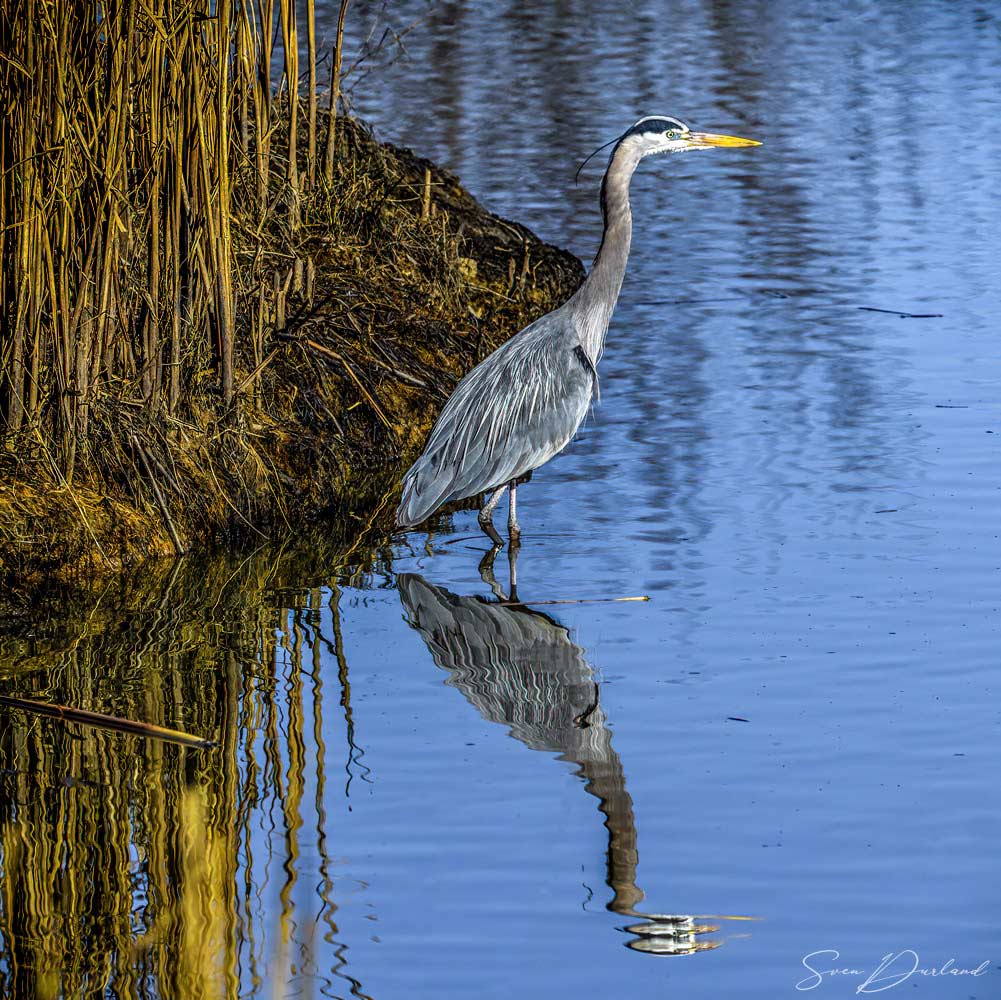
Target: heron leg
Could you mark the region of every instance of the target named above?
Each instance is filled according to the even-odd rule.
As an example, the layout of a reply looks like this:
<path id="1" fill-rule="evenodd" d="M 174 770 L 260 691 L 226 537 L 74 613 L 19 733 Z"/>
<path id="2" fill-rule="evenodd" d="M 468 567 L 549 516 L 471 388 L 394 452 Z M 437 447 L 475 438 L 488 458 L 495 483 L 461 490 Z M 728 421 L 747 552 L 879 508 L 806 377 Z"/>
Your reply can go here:
<path id="1" fill-rule="evenodd" d="M 503 541 L 493 524 L 492 517 L 494 511 L 507 489 L 506 485 L 500 487 L 491 495 L 478 514 L 478 522 L 481 529 L 491 540 L 497 549 L 503 547 Z"/>
<path id="2" fill-rule="evenodd" d="M 518 485 L 521 480 L 515 480 L 510 485 L 508 529 L 510 542 L 512 546 L 516 545 L 520 542 L 521 530 L 517 520 L 517 489 Z"/>

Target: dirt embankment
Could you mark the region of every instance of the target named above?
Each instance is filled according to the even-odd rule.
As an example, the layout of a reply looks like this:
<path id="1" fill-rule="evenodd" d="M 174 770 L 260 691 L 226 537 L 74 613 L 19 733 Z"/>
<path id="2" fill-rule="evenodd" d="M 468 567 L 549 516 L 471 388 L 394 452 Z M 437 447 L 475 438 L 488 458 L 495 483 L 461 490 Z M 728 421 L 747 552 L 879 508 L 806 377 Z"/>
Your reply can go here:
<path id="1" fill-rule="evenodd" d="M 511 334 L 570 295 L 584 275 L 575 257 L 540 241 L 522 226 L 490 214 L 447 172 L 405 150 L 376 142 L 363 126 L 346 118 L 339 126 L 338 168 L 334 181 L 302 209 L 305 224 L 283 289 L 269 289 L 268 337 L 235 354 L 233 404 L 226 409 L 197 368 L 183 385 L 183 404 L 171 414 L 131 402 L 121 394 L 91 395 L 87 452 L 76 463 L 79 473 L 68 483 L 42 440 L 29 425 L 0 444 L 0 600 L 15 604 L 51 582 L 73 583 L 149 556 L 185 551 L 230 532 L 276 533 L 320 511 L 389 530 L 396 484 L 458 378 Z M 247 244 L 260 245 L 260 231 Z"/>

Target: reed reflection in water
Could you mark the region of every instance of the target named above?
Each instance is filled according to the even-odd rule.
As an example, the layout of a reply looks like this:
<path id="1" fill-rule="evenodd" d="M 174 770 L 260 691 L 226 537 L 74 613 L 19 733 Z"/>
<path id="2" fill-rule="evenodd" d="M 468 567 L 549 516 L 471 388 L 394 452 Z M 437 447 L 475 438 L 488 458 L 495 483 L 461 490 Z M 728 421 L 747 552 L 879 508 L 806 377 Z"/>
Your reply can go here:
<path id="1" fill-rule="evenodd" d="M 612 735 L 600 702 L 600 687 L 582 649 L 573 642 L 567 629 L 549 616 L 523 605 L 459 596 L 412 573 L 397 574 L 397 586 L 410 623 L 426 643 L 435 663 L 450 674 L 445 683 L 459 690 L 485 719 L 507 726 L 512 736 L 532 749 L 559 754 L 560 759 L 576 765 L 575 773 L 584 780 L 586 791 L 596 798 L 607 830 L 606 881 L 613 894 L 606 908 L 616 913 L 645 919 L 624 929 L 632 935 L 627 946 L 643 952 L 665 955 L 687 954 L 718 947 L 721 942 L 700 937 L 719 928 L 697 923 L 693 916 L 645 913 L 635 909 L 645 896 L 636 883 L 638 852 L 633 802 L 627 789 L 622 762 L 612 744 Z"/>
<path id="2" fill-rule="evenodd" d="M 378 559 L 363 554 L 357 571 L 330 571 L 346 562 L 344 550 L 310 537 L 299 548 L 146 567 L 136 581 L 119 583 L 76 615 L 48 620 L 43 612 L 20 634 L 0 637 L 0 679 L 4 692 L 177 728 L 218 741 L 212 750 L 196 750 L 0 708 L 0 997 L 112 996 L 205 998 L 283 994 L 286 987 L 339 997 L 368 995 L 348 966 L 348 945 L 337 923 L 335 889 L 342 875 L 331 853 L 332 822 L 344 784 L 327 780 L 328 769 L 365 779 L 363 755 L 354 740 L 350 685 L 340 629 L 340 586 L 366 584 Z M 331 744 L 330 729 L 346 734 L 340 750 Z"/>

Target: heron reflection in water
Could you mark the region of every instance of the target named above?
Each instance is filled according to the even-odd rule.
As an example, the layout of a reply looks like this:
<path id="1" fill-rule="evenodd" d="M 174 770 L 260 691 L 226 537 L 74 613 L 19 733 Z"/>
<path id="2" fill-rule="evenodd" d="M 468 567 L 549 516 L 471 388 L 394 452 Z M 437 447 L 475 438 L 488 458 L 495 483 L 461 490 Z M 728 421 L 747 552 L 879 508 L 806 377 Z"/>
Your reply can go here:
<path id="1" fill-rule="evenodd" d="M 397 576 L 398 589 L 411 626 L 421 634 L 436 664 L 450 673 L 446 683 L 458 689 L 485 719 L 508 726 L 511 735 L 532 749 L 558 753 L 561 759 L 575 764 L 588 792 L 597 799 L 608 833 L 606 881 L 613 895 L 607 906 L 612 912 L 646 921 L 625 928 L 634 936 L 626 944 L 637 950 L 659 954 L 685 954 L 718 947 L 719 941 L 701 939 L 700 935 L 719 928 L 700 925 L 690 916 L 640 913 L 636 908 L 645 896 L 636 883 L 637 839 L 632 800 L 626 788 L 622 763 L 614 748 L 599 697 L 599 686 L 581 648 L 572 642 L 568 630 L 549 616 L 520 605 L 490 601 L 476 596 L 460 597 L 411 573 Z"/>

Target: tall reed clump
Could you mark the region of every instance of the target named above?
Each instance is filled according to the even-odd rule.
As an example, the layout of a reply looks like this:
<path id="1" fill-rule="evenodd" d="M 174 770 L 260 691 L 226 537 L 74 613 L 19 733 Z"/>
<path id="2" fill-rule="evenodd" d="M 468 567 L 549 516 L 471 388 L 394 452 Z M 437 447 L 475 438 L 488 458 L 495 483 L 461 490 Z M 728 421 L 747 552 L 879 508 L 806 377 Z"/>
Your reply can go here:
<path id="1" fill-rule="evenodd" d="M 184 416 L 185 392 L 200 396 L 222 421 L 231 415 L 236 394 L 255 390 L 255 375 L 235 384 L 236 355 L 252 368 L 260 364 L 264 331 L 284 307 L 285 296 L 303 285 L 307 269 L 299 254 L 300 202 L 318 182 L 314 0 L 82 0 L 10 0 L 0 8 L 0 260 L 0 427 L 9 450 L 31 455 L 63 485 L 107 467 L 107 455 L 94 462 L 94 445 L 121 447 L 139 479 L 156 474 L 140 441 L 149 423 Z M 308 19 L 311 75 L 308 160 L 299 171 L 295 114 L 298 106 L 297 7 Z M 281 72 L 273 74 L 275 26 L 282 27 Z"/>
<path id="2" fill-rule="evenodd" d="M 89 446 L 91 414 L 108 396 L 127 406 L 177 413 L 185 374 L 192 371 L 229 406 L 234 398 L 234 360 L 238 313 L 252 343 L 260 343 L 264 324 L 295 257 L 298 202 L 316 175 L 315 114 L 310 117 L 311 139 L 305 173 L 299 172 L 295 121 L 298 69 L 295 0 L 116 0 L 9 0 L 0 15 L 6 50 L 0 60 L 0 106 L 3 146 L 0 181 L 2 277 L 2 416 L 8 434 L 30 425 L 52 446 L 49 457 L 70 482 Z M 276 103 L 289 107 L 284 175 L 274 176 L 272 149 Z M 283 68 L 278 80 L 272 79 L 273 31 L 278 21 L 283 34 Z M 237 274 L 235 255 L 240 242 L 251 263 Z M 304 4 L 314 50 L 313 2 Z M 282 228 L 273 224 L 278 209 L 292 208 Z M 315 51 L 311 51 L 311 85 L 316 88 Z"/>

